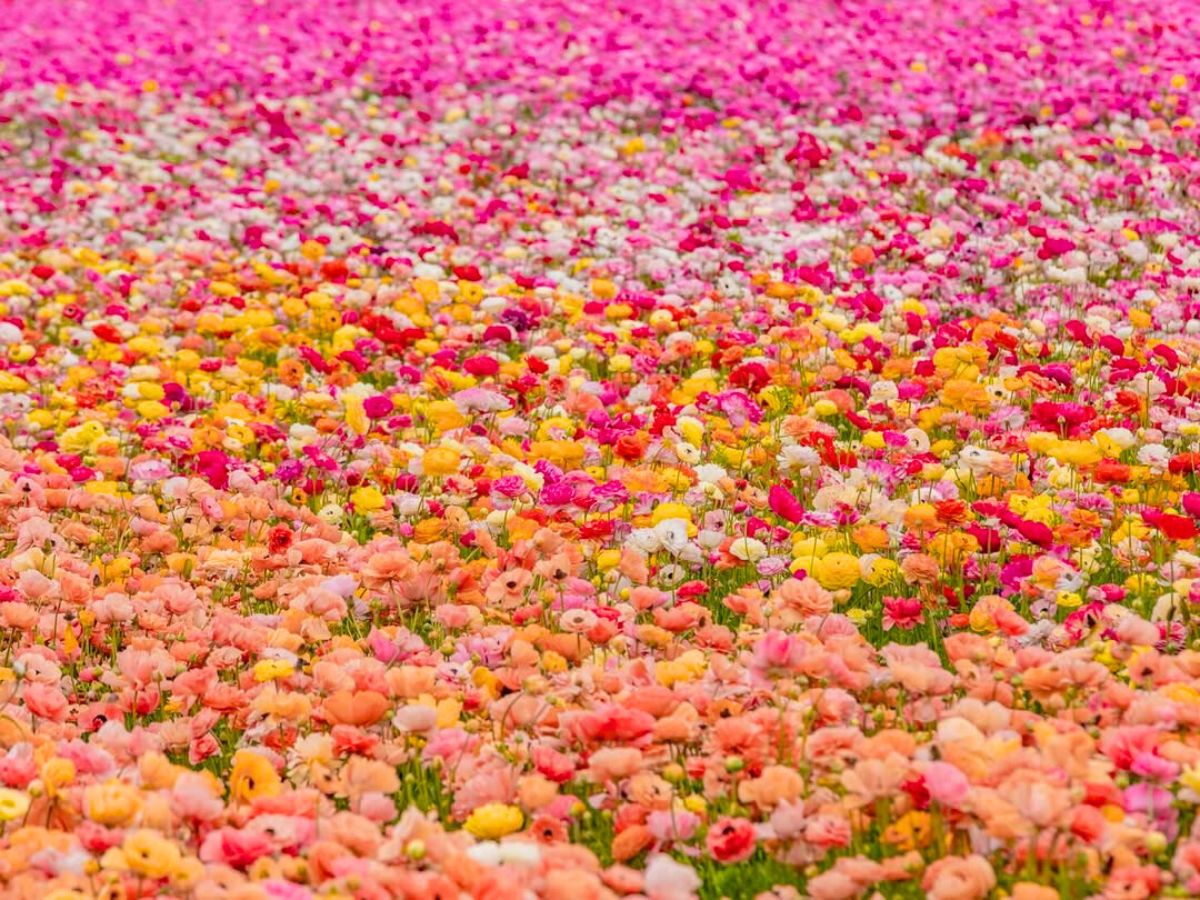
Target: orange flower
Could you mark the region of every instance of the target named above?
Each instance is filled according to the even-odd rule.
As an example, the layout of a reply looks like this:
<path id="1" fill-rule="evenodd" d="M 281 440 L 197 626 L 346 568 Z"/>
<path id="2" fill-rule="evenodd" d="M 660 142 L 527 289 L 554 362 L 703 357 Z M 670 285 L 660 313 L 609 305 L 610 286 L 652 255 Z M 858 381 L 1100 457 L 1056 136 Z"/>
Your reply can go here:
<path id="1" fill-rule="evenodd" d="M 369 726 L 380 720 L 390 708 L 390 703 L 385 696 L 375 691 L 369 690 L 353 692 L 346 690 L 334 692 L 325 699 L 322 707 L 326 718 L 335 724 L 344 724 L 362 727 Z"/>
<path id="2" fill-rule="evenodd" d="M 298 359 L 292 358 L 281 360 L 277 367 L 277 376 L 281 383 L 289 387 L 296 387 L 304 380 L 306 373 L 305 365 Z"/>
<path id="3" fill-rule="evenodd" d="M 767 808 L 773 807 L 780 803 L 793 801 L 798 798 L 803 790 L 803 780 L 797 771 L 787 766 L 775 765 L 765 767 L 759 777 L 743 781 L 738 788 L 738 797 L 741 802 Z"/>
<path id="4" fill-rule="evenodd" d="M 611 850 L 613 859 L 617 862 L 624 862 L 631 859 L 654 844 L 654 837 L 648 826 L 636 824 L 626 828 L 614 837 Z"/>
<path id="5" fill-rule="evenodd" d="M 111 827 L 125 824 L 136 814 L 142 804 L 138 790 L 132 786 L 118 781 L 113 780 L 100 784 L 89 785 L 84 794 L 84 808 L 90 819 L 103 825 Z"/>

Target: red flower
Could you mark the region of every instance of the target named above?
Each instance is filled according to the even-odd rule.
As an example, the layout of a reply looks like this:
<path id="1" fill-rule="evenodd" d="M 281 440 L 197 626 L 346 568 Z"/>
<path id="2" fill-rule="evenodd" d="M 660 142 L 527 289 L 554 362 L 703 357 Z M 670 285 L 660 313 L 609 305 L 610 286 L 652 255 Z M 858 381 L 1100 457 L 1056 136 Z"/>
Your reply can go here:
<path id="1" fill-rule="evenodd" d="M 635 462 L 641 459 L 645 453 L 647 442 L 644 436 L 633 434 L 626 434 L 617 439 L 614 449 L 615 455 L 623 460 L 630 462 Z"/>
<path id="2" fill-rule="evenodd" d="M 470 374 L 476 376 L 494 376 L 499 370 L 499 363 L 495 358 L 487 355 L 479 355 L 467 359 L 463 364 L 463 368 Z"/>
<path id="3" fill-rule="evenodd" d="M 723 863 L 734 863 L 746 860 L 754 853 L 756 842 L 754 825 L 746 819 L 727 817 L 722 817 L 713 824 L 706 837 L 706 846 L 715 859 Z"/>
<path id="4" fill-rule="evenodd" d="M 998 530 L 971 523 L 964 531 L 976 538 L 980 546 L 980 552 L 987 554 L 998 552 L 1002 544 L 1002 538 Z"/>
<path id="5" fill-rule="evenodd" d="M 1096 465 L 1093 474 L 1094 479 L 1100 483 L 1114 483 L 1123 484 L 1129 482 L 1132 476 L 1131 467 L 1114 460 L 1105 459 Z"/>
<path id="6" fill-rule="evenodd" d="M 729 378 L 729 383 L 733 386 L 747 389 L 752 393 L 757 393 L 770 382 L 770 376 L 765 366 L 758 362 L 747 362 L 734 369 Z"/>
<path id="7" fill-rule="evenodd" d="M 1186 452 L 1178 455 L 1169 460 L 1168 469 L 1171 474 L 1194 474 L 1200 466 L 1200 453 L 1192 452 Z"/>
<path id="8" fill-rule="evenodd" d="M 1017 531 L 1029 542 L 1043 547 L 1048 546 L 1053 540 L 1053 533 L 1047 525 L 1029 520 L 1023 519 L 1016 524 Z"/>
<path id="9" fill-rule="evenodd" d="M 1155 527 L 1169 539 L 1175 541 L 1189 540 L 1197 535 L 1200 531 L 1191 519 L 1183 516 L 1164 513 L 1158 510 L 1146 510 L 1143 514 L 1143 519 Z"/>
<path id="10" fill-rule="evenodd" d="M 610 520 L 593 520 L 583 523 L 579 528 L 580 538 L 584 540 L 602 540 L 611 536 L 614 530 L 614 523 Z"/>
<path id="11" fill-rule="evenodd" d="M 928 809 L 930 801 L 930 795 L 922 775 L 905 781 L 900 788 L 911 797 L 915 807 L 919 810 L 924 810 Z"/>
<path id="12" fill-rule="evenodd" d="M 293 532 L 286 526 L 282 525 L 278 525 L 270 530 L 268 541 L 268 547 L 271 554 L 273 555 L 281 553 L 290 547 L 293 539 Z"/>
<path id="13" fill-rule="evenodd" d="M 100 323 L 92 327 L 93 332 L 97 338 L 108 343 L 119 344 L 123 342 L 123 338 L 119 330 L 114 326 L 108 323 Z"/>

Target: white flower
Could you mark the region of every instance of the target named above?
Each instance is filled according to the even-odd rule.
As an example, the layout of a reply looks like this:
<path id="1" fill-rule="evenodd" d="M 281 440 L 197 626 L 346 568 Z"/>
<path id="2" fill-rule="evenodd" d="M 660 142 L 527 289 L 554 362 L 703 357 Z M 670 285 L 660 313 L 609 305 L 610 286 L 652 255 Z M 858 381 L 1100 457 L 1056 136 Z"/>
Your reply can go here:
<path id="1" fill-rule="evenodd" d="M 722 466 L 710 463 L 699 466 L 695 469 L 697 477 L 700 483 L 714 484 L 727 475 L 726 470 Z"/>
<path id="2" fill-rule="evenodd" d="M 756 562 L 767 556 L 767 549 L 764 543 L 755 539 L 747 537 L 742 537 L 733 541 L 730 547 L 730 553 L 737 559 L 748 562 Z"/>
<path id="3" fill-rule="evenodd" d="M 661 547 L 661 540 L 655 529 L 649 528 L 637 528 L 632 531 L 627 539 L 626 544 L 646 554 L 655 552 Z"/>
<path id="4" fill-rule="evenodd" d="M 870 392 L 870 399 L 872 403 L 893 401 L 898 399 L 899 393 L 898 387 L 894 382 L 885 380 L 873 382 Z"/>
<path id="5" fill-rule="evenodd" d="M 1164 470 L 1168 467 L 1171 457 L 1170 451 L 1164 446 L 1160 444 L 1148 444 L 1138 449 L 1137 460 L 1139 464 L 1155 469 Z"/>
<path id="6" fill-rule="evenodd" d="M 400 516 L 415 516 L 420 510 L 423 498 L 417 494 L 409 492 L 400 492 L 395 497 L 397 512 Z"/>
<path id="7" fill-rule="evenodd" d="M 528 867 L 537 866 L 541 860 L 540 848 L 536 843 L 529 841 L 508 841 L 500 844 L 500 855 L 502 863 Z"/>
<path id="8" fill-rule="evenodd" d="M 1060 591 L 1071 592 L 1077 592 L 1083 585 L 1084 580 L 1082 574 L 1074 570 L 1068 570 L 1056 580 L 1056 589 Z"/>
<path id="9" fill-rule="evenodd" d="M 820 466 L 821 462 L 819 453 L 813 448 L 796 445 L 792 445 L 783 448 L 777 456 L 777 461 L 781 469 L 786 472 L 801 471 L 816 471 Z"/>
<path id="10" fill-rule="evenodd" d="M 994 455 L 991 451 L 967 444 L 959 453 L 959 461 L 978 477 L 986 473 L 991 464 Z"/>
<path id="11" fill-rule="evenodd" d="M 493 867 L 499 866 L 502 862 L 501 845 L 494 841 L 481 841 L 468 848 L 466 853 L 472 860 L 484 866 Z"/>
<path id="12" fill-rule="evenodd" d="M 1122 450 L 1126 450 L 1137 444 L 1137 438 L 1130 429 L 1120 427 L 1104 429 L 1100 433 L 1105 435 Z"/>
<path id="13" fill-rule="evenodd" d="M 928 436 L 923 429 L 913 427 L 906 430 L 904 434 L 909 441 L 912 450 L 916 453 L 924 453 L 928 451 L 930 446 L 930 441 Z"/>
<path id="14" fill-rule="evenodd" d="M 1136 264 L 1143 264 L 1149 259 L 1149 249 L 1141 240 L 1128 243 L 1121 251 L 1125 256 Z"/>
<path id="15" fill-rule="evenodd" d="M 691 444 L 684 441 L 680 441 L 675 444 L 673 449 L 677 458 L 682 462 L 688 465 L 694 465 L 699 462 L 701 458 L 701 454 L 700 450 Z"/>
<path id="16" fill-rule="evenodd" d="M 695 895 L 701 884 L 700 879 L 692 868 L 664 854 L 655 854 L 650 857 L 644 872 L 644 890 L 646 895 L 654 900 L 688 900 Z"/>
<path id="17" fill-rule="evenodd" d="M 687 522 L 682 519 L 666 519 L 652 529 L 658 540 L 660 547 L 673 554 L 681 552 L 688 542 L 688 529 Z"/>

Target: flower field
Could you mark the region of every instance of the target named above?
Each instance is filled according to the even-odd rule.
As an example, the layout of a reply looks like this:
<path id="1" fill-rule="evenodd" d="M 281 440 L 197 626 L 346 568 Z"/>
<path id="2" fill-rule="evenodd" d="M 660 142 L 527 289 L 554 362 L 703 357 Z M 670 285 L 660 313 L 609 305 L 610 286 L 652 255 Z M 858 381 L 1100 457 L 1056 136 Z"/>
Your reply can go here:
<path id="1" fill-rule="evenodd" d="M 7 4 L 0 34 L 0 899 L 473 900 L 1150 898 L 1200 896 L 1200 381 L 1200 130 L 1191 113 L 1200 78 L 1200 8 L 1183 0 L 660 0 L 377 0 L 34 0 Z"/>

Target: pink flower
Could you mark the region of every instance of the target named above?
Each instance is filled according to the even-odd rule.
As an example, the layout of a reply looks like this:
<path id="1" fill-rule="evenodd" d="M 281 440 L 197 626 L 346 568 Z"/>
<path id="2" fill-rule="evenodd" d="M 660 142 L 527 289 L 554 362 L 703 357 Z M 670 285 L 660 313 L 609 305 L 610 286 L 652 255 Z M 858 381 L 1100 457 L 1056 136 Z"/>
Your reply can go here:
<path id="1" fill-rule="evenodd" d="M 923 772 L 924 782 L 931 798 L 942 805 L 955 809 L 961 808 L 966 799 L 970 789 L 970 783 L 961 770 L 950 764 L 936 761 L 927 764 Z"/>
<path id="2" fill-rule="evenodd" d="M 271 840 L 263 833 L 251 830 L 223 827 L 209 833 L 201 845 L 198 855 L 203 862 L 220 863 L 236 868 L 245 868 L 259 858 L 272 852 Z"/>
<path id="3" fill-rule="evenodd" d="M 889 630 L 895 626 L 906 631 L 915 627 L 922 621 L 924 613 L 921 601 L 915 598 L 895 597 L 884 597 L 883 602 L 883 616 L 882 623 L 885 631 Z"/>
<path id="4" fill-rule="evenodd" d="M 768 492 L 768 503 L 772 511 L 781 518 L 792 523 L 799 523 L 803 518 L 805 511 L 803 504 L 789 491 L 780 485 L 773 485 Z"/>
<path id="5" fill-rule="evenodd" d="M 754 646 L 752 666 L 763 673 L 779 669 L 787 670 L 797 668 L 806 656 L 806 646 L 794 635 L 778 630 L 771 630 L 762 636 Z"/>
<path id="6" fill-rule="evenodd" d="M 57 687 L 35 682 L 27 682 L 24 688 L 23 693 L 25 705 L 34 716 L 56 722 L 65 721 L 69 706 L 66 696 Z"/>

